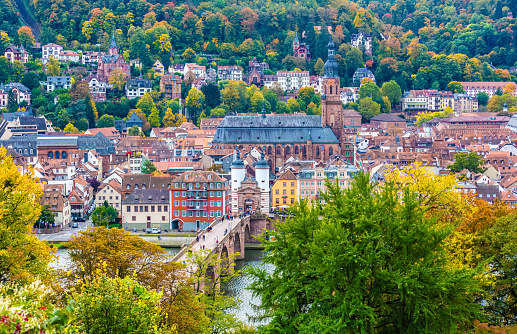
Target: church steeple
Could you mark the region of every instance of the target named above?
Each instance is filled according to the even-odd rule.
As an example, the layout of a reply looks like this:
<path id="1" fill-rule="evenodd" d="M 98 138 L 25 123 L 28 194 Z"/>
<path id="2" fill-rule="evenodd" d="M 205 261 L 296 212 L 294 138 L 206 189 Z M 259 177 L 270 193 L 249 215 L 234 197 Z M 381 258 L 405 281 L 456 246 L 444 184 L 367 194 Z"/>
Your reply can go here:
<path id="1" fill-rule="evenodd" d="M 328 56 L 324 66 L 324 78 L 339 78 L 338 73 L 338 66 L 337 62 L 335 58 L 335 46 L 333 42 L 331 37 L 329 42 L 328 45 Z"/>
<path id="2" fill-rule="evenodd" d="M 323 127 L 330 127 L 338 139 L 340 139 L 343 131 L 343 118 L 342 114 L 343 112 L 342 103 L 340 97 L 340 79 L 338 73 L 338 64 L 335 58 L 335 47 L 331 36 L 328 46 L 328 57 L 324 66 L 324 76 L 322 82 L 322 94 L 321 98 L 322 116 L 321 122 Z"/>
<path id="3" fill-rule="evenodd" d="M 110 46 L 108 51 L 110 55 L 117 55 L 119 54 L 119 50 L 117 44 L 116 45 L 115 33 L 113 32 L 111 41 Z"/>

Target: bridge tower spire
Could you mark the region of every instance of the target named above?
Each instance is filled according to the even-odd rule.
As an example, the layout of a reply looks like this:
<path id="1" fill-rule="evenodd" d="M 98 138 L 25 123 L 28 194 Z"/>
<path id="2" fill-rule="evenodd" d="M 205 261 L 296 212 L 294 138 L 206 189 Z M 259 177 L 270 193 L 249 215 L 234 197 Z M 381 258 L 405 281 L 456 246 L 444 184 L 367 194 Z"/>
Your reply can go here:
<path id="1" fill-rule="evenodd" d="M 239 151 L 236 145 L 236 154 L 234 155 L 234 159 L 231 166 L 231 210 L 232 214 L 239 214 L 238 199 L 237 192 L 245 178 L 245 169 L 244 162 L 241 160 Z"/>

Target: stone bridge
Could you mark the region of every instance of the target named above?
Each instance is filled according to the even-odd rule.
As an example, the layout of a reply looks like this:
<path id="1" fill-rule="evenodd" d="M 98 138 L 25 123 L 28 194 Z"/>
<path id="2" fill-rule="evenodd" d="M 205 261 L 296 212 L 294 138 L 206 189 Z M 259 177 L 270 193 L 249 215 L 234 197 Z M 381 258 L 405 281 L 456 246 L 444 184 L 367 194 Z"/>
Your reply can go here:
<path id="1" fill-rule="evenodd" d="M 264 230 L 269 230 L 274 227 L 270 218 L 275 218 L 259 213 L 255 213 L 241 217 L 236 217 L 232 219 L 216 219 L 209 227 L 198 234 L 198 239 L 193 239 L 191 243 L 183 246 L 179 253 L 174 256 L 173 261 L 178 262 L 185 263 L 188 252 L 197 251 L 205 249 L 209 249 L 211 254 L 216 254 L 218 259 L 244 259 L 245 253 L 245 243 L 260 243 L 256 238 L 264 233 Z"/>

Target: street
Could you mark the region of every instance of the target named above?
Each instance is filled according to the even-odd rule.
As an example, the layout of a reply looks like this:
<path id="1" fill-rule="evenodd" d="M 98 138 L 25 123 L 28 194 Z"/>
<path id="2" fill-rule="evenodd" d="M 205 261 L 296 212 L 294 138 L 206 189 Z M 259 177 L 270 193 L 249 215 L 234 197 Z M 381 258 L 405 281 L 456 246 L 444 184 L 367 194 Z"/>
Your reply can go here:
<path id="1" fill-rule="evenodd" d="M 85 222 L 77 222 L 78 226 L 77 228 L 67 227 L 63 230 L 59 232 L 51 234 L 37 234 L 39 239 L 51 242 L 65 242 L 69 240 L 72 235 L 79 232 L 84 231 L 89 227 L 92 226 L 92 222 L 90 218 Z"/>

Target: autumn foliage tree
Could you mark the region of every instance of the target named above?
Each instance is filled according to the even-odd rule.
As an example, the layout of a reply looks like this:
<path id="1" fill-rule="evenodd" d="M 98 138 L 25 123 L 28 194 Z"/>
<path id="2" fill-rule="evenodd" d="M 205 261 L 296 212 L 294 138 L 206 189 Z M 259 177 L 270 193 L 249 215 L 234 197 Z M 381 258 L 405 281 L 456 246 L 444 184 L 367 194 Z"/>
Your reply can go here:
<path id="1" fill-rule="evenodd" d="M 41 208 L 39 203 L 42 192 L 41 185 L 37 183 L 31 170 L 25 174 L 21 174 L 19 168 L 7 154 L 5 148 L 0 148 L 0 259 L 0 283 L 13 282 L 29 282 L 39 277 L 43 279 L 48 277 L 48 264 L 51 258 L 51 250 L 47 245 L 32 234 L 33 226 L 39 217 Z"/>

